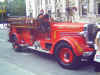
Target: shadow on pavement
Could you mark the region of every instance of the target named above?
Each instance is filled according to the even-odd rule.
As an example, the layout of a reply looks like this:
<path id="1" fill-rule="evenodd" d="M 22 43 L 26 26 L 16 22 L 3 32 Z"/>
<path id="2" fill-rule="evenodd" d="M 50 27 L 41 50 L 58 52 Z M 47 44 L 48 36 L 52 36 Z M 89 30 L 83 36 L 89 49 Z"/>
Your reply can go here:
<path id="1" fill-rule="evenodd" d="M 34 54 L 40 57 L 43 57 L 45 59 L 49 59 L 55 61 L 55 57 L 52 55 L 45 53 L 34 50 L 30 49 L 24 49 L 24 51 L 17 51 L 15 52 L 24 53 L 29 53 Z"/>
<path id="2" fill-rule="evenodd" d="M 34 54 L 41 58 L 45 59 L 49 60 L 48 59 L 52 61 L 56 61 L 55 57 L 52 55 L 45 53 L 34 50 L 28 49 L 23 50 L 25 51 L 18 51 L 16 52 L 23 53 L 29 53 Z M 87 69 L 88 68 L 93 68 L 94 62 L 81 62 L 81 66 L 80 64 L 79 68 L 75 69 L 71 69 L 73 70 L 82 71 Z"/>

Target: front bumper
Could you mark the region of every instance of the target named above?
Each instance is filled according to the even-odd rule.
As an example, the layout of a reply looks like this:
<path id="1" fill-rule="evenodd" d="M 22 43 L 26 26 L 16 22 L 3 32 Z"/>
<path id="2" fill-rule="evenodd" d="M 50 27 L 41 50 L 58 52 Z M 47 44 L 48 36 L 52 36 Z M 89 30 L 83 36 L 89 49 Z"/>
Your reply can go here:
<path id="1" fill-rule="evenodd" d="M 84 52 L 81 56 L 81 61 L 87 61 L 92 60 L 94 56 L 96 51 L 94 50 L 95 51 L 88 52 Z"/>

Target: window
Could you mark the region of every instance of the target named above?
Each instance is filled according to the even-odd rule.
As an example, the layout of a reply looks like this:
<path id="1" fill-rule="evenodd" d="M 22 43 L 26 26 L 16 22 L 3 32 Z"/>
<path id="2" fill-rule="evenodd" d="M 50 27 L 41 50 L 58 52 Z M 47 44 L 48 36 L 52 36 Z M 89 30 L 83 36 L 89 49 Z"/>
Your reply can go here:
<path id="1" fill-rule="evenodd" d="M 57 9 L 57 17 L 60 17 L 61 15 L 60 11 L 61 10 Z"/>
<path id="2" fill-rule="evenodd" d="M 89 0 L 80 0 L 79 4 L 80 6 L 80 16 L 87 16 L 88 15 L 89 7 Z"/>
<path id="3" fill-rule="evenodd" d="M 86 16 L 87 14 L 87 5 L 82 5 L 82 16 Z"/>
<path id="4" fill-rule="evenodd" d="M 100 15 L 100 3 L 98 3 L 98 15 Z"/>

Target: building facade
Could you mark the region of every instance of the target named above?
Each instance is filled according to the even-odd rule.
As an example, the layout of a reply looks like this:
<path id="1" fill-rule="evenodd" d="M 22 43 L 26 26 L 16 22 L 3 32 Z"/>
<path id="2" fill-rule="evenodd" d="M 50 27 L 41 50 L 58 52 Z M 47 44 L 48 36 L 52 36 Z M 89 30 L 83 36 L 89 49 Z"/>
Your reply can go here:
<path id="1" fill-rule="evenodd" d="M 100 0 L 76 0 L 78 1 L 74 0 L 26 0 L 26 12 L 28 17 L 29 15 L 35 17 L 39 14 L 40 10 L 43 9 L 45 13 L 49 13 L 51 16 L 52 17 L 56 20 L 63 21 L 68 21 L 67 15 L 68 16 L 66 12 L 66 8 L 70 8 L 75 7 L 76 9 L 76 11 L 74 11 L 74 15 L 73 15 L 74 17 L 73 22 L 89 22 L 90 20 L 94 22 L 95 22 L 97 17 L 99 18 L 100 14 Z"/>

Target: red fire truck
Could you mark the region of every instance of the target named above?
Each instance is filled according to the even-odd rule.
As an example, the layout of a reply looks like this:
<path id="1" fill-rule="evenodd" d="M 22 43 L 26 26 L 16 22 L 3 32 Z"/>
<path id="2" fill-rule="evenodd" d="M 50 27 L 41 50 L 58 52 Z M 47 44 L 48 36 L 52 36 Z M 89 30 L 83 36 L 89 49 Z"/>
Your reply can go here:
<path id="1" fill-rule="evenodd" d="M 75 23 L 59 22 L 50 22 L 48 27 L 44 27 L 42 30 L 40 25 L 39 27 L 39 23 L 37 24 L 33 23 L 35 24 L 16 23 L 11 23 L 11 25 L 9 35 L 10 41 L 11 41 L 13 46 L 15 50 L 20 51 L 26 49 L 30 49 L 46 53 L 50 54 L 55 56 L 58 62 L 62 67 L 71 69 L 78 68 L 79 65 L 81 61 L 88 60 L 86 59 L 92 58 L 94 51 L 93 45 L 94 41 L 93 38 L 94 38 L 92 34 L 95 32 L 95 28 L 96 28 L 94 24 L 79 23 Z"/>

